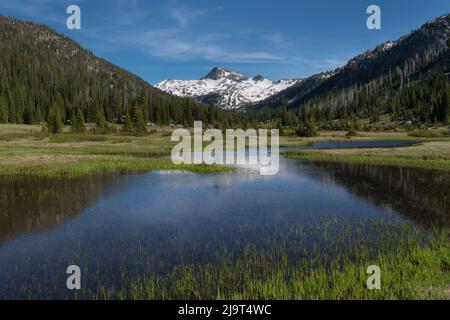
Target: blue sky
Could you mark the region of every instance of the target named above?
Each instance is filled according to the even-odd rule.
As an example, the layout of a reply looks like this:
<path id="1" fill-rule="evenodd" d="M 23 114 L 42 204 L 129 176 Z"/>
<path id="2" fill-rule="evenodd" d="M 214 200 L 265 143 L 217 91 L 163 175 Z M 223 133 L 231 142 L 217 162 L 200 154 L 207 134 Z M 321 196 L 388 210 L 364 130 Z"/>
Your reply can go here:
<path id="1" fill-rule="evenodd" d="M 76 1 L 54 0 L 0 0 L 0 14 L 30 20 L 48 25 L 67 35 L 99 56 L 135 73 L 153 84 L 167 78 L 184 79 L 197 79 L 204 75 L 214 66 L 224 66 L 250 76 L 261 74 L 273 79 L 301 77 L 332 69 L 344 64 L 350 58 L 387 40 L 394 40 L 421 26 L 426 21 L 450 12 L 450 0 L 341 0 L 270 0 L 186 0 L 182 1 L 160 0 L 92 0 Z M 80 5 L 82 16 L 82 30 L 68 30 L 66 26 L 66 7 L 71 4 Z M 380 5 L 382 12 L 382 30 L 368 30 L 366 26 L 366 8 L 372 4 Z"/>

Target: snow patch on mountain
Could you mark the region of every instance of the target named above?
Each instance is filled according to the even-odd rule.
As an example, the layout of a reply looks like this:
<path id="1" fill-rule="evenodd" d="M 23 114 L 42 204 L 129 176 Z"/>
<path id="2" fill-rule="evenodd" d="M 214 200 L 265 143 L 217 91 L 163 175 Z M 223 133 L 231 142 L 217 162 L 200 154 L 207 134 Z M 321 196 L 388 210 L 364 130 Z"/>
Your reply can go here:
<path id="1" fill-rule="evenodd" d="M 249 78 L 241 74 L 222 68 L 216 67 L 204 77 L 199 80 L 165 80 L 157 84 L 156 87 L 168 93 L 182 97 L 190 97 L 204 103 L 208 103 L 212 102 L 225 109 L 237 109 L 242 108 L 249 104 L 255 103 L 264 100 L 273 95 L 294 85 L 303 80 L 299 79 L 285 79 L 273 81 L 259 75 L 252 78 Z"/>

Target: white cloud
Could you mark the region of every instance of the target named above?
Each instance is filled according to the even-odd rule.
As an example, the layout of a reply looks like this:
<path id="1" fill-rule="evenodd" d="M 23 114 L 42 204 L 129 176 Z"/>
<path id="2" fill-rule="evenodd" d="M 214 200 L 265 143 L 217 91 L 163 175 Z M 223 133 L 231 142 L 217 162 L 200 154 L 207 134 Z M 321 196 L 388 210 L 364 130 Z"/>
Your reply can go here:
<path id="1" fill-rule="evenodd" d="M 204 15 L 209 11 L 205 10 L 199 10 L 191 9 L 187 7 L 179 7 L 171 9 L 170 13 L 172 17 L 177 23 L 181 28 L 186 28 L 189 24 L 194 22 L 195 21 L 200 17 Z"/>
<path id="2" fill-rule="evenodd" d="M 348 60 L 333 58 L 329 59 L 319 60 L 312 60 L 311 64 L 315 67 L 321 69 L 335 69 L 344 65 L 347 61 Z"/>
<path id="3" fill-rule="evenodd" d="M 263 36 L 263 40 L 266 41 L 269 46 L 279 48 L 285 49 L 289 47 L 291 43 L 286 38 L 283 33 L 276 33 L 270 34 Z"/>
<path id="4" fill-rule="evenodd" d="M 302 64 L 312 67 L 317 70 L 324 71 L 334 70 L 335 69 L 344 65 L 345 65 L 348 60 L 347 58 L 333 58 L 319 59 L 315 59 L 305 58 L 300 56 L 296 56 L 296 57 L 289 58 L 293 65 Z"/>
<path id="5" fill-rule="evenodd" d="M 198 37 L 186 35 L 182 30 L 175 28 L 168 28 L 143 32 L 130 36 L 123 37 L 122 40 L 138 46 L 143 49 L 149 54 L 160 58 L 180 61 L 195 60 L 206 60 L 214 62 L 248 62 L 270 62 L 283 60 L 280 56 L 268 52 L 235 50 L 222 45 L 222 40 L 228 35 L 210 33 Z"/>

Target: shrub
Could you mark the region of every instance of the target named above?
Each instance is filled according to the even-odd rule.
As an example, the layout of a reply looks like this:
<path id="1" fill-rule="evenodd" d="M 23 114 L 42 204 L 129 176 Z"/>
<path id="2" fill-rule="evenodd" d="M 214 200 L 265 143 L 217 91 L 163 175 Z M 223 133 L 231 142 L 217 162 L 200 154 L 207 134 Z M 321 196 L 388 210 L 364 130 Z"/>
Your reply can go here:
<path id="1" fill-rule="evenodd" d="M 297 135 L 301 137 L 313 137 L 318 135 L 318 133 L 316 125 L 311 121 L 307 121 L 300 124 L 296 132 Z"/>
<path id="2" fill-rule="evenodd" d="M 84 117 L 80 109 L 78 109 L 72 113 L 72 132 L 77 133 L 84 133 L 86 130 L 84 123 Z"/>
<path id="3" fill-rule="evenodd" d="M 348 137 L 352 137 L 360 135 L 357 133 L 358 132 L 354 130 L 350 130 L 346 135 Z"/>

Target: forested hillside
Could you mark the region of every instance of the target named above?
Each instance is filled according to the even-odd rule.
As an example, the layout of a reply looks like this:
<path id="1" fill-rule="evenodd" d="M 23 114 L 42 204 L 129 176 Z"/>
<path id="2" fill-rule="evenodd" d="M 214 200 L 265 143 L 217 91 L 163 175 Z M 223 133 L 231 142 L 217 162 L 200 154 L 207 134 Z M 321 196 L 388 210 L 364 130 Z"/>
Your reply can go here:
<path id="1" fill-rule="evenodd" d="M 372 122 L 377 122 L 381 115 L 390 115 L 393 122 L 405 122 L 430 124 L 431 123 L 450 123 L 450 15 L 446 15 L 427 23 L 417 30 L 395 42 L 387 42 L 349 61 L 347 65 L 331 72 L 311 77 L 298 85 L 280 93 L 253 108 L 250 112 L 258 119 L 279 118 L 285 123 L 311 121 L 319 122 L 323 126 L 334 126 L 336 119 L 351 120 L 367 118 Z M 342 121 L 338 125 L 350 122 Z"/>
<path id="2" fill-rule="evenodd" d="M 23 123 L 28 124 L 39 123 L 48 119 L 49 110 L 56 109 L 64 121 L 71 120 L 74 114 L 83 116 L 85 122 L 96 122 L 100 116 L 111 122 L 121 122 L 124 117 L 131 115 L 142 116 L 144 121 L 165 124 L 173 123 L 187 125 L 192 124 L 193 120 L 202 120 L 214 125 L 226 124 L 232 120 L 231 116 L 222 114 L 213 106 L 207 106 L 196 103 L 191 100 L 171 96 L 153 87 L 138 77 L 96 56 L 70 39 L 45 26 L 0 16 L 0 123 Z"/>

